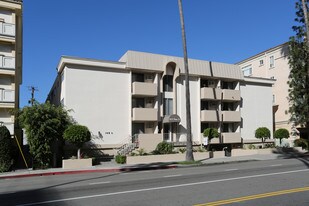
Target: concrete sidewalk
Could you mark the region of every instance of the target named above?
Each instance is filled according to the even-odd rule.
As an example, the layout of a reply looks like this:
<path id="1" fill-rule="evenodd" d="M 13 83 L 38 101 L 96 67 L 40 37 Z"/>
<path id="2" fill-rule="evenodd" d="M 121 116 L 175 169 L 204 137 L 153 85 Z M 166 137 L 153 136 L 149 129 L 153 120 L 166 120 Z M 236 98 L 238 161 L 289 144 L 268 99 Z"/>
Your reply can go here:
<path id="1" fill-rule="evenodd" d="M 167 163 L 162 163 L 142 164 L 130 165 L 126 164 L 124 165 L 120 165 L 116 163 L 111 162 L 107 163 L 104 163 L 84 169 L 71 169 L 53 168 L 44 170 L 40 170 L 24 169 L 0 174 L 0 179 L 21 178 L 27 177 L 42 176 L 58 175 L 73 174 L 78 174 L 100 172 L 124 172 L 145 170 L 166 169 L 195 166 L 206 165 L 211 165 L 241 162 L 256 161 L 276 159 L 285 158 L 280 154 L 259 154 L 255 155 L 241 156 L 234 157 L 212 158 L 201 161 L 201 164 L 193 165 L 182 165 L 175 162 Z"/>

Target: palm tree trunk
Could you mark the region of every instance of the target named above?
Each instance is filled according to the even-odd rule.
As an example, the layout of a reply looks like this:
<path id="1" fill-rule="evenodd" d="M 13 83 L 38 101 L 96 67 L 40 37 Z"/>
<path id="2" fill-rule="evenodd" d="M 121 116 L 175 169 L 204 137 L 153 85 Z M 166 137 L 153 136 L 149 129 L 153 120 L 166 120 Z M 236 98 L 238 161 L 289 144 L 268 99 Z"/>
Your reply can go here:
<path id="1" fill-rule="evenodd" d="M 187 134 L 186 153 L 186 161 L 194 161 L 192 143 L 191 121 L 190 102 L 190 98 L 189 79 L 188 60 L 187 54 L 186 37 L 185 31 L 184 20 L 182 5 L 182 0 L 178 0 L 178 4 L 180 16 L 182 35 L 183 51 L 184 55 L 184 59 L 185 77 L 185 83 L 186 103 L 186 112 Z"/>

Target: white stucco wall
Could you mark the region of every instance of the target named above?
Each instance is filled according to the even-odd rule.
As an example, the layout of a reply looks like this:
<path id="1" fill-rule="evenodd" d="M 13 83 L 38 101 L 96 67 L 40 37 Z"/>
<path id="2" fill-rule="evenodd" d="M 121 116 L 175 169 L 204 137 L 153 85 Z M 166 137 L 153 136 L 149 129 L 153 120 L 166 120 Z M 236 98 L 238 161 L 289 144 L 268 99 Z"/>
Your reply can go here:
<path id="1" fill-rule="evenodd" d="M 200 83 L 198 78 L 196 77 L 190 77 L 189 83 L 190 89 L 191 119 L 191 126 L 193 138 L 191 139 L 194 141 L 199 141 L 200 139 L 200 126 Z M 180 116 L 181 120 L 180 124 L 184 129 L 188 128 L 187 127 L 186 124 L 186 102 L 185 85 L 184 76 L 180 76 L 178 80 L 177 81 L 177 114 Z M 185 138 L 180 139 L 180 141 L 186 141 L 185 136 L 183 137 Z M 179 132 L 183 133 L 187 132 L 184 130 L 180 130 Z"/>
<path id="2" fill-rule="evenodd" d="M 64 101 L 66 107 L 73 110 L 71 114 L 79 124 L 86 125 L 95 137 L 91 140 L 96 144 L 119 144 L 122 140 L 127 138 L 131 133 L 131 81 L 129 72 L 112 69 L 99 68 L 95 69 L 85 66 L 79 66 L 79 68 L 66 67 L 64 70 L 64 81 L 62 85 Z M 99 131 L 103 135 L 99 136 Z"/>
<path id="3" fill-rule="evenodd" d="M 271 138 L 273 137 L 272 130 L 273 130 L 272 101 L 272 89 L 271 85 L 261 85 L 261 84 L 245 82 L 240 85 L 241 95 L 242 100 L 241 111 L 242 124 L 241 131 L 241 135 L 244 140 L 249 139 L 255 139 L 255 130 L 259 127 L 267 127 L 271 132 Z"/>

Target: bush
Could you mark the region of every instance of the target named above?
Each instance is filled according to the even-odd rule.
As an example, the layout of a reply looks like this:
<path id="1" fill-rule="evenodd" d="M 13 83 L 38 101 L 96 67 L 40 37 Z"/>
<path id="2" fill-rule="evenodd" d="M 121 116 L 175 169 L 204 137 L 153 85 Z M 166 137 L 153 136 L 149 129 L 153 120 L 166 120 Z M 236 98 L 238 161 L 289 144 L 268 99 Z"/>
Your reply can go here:
<path id="1" fill-rule="evenodd" d="M 309 148 L 309 144 L 307 140 L 302 138 L 294 140 L 294 146 L 298 147 L 302 147 L 302 149 L 306 149 L 307 151 Z"/>
<path id="2" fill-rule="evenodd" d="M 87 127 L 86 126 L 78 125 L 72 125 L 68 127 L 64 132 L 63 138 L 69 142 L 77 146 L 78 150 L 78 159 L 80 159 L 80 149 L 84 143 L 90 141 L 91 137 L 91 135 Z"/>
<path id="3" fill-rule="evenodd" d="M 10 133 L 8 129 L 4 126 L 0 126 L 0 173 L 9 171 L 12 165 L 13 160 L 12 155 L 12 142 L 10 137 Z"/>
<path id="4" fill-rule="evenodd" d="M 282 143 L 282 139 L 286 138 L 285 139 L 289 138 L 289 131 L 286 129 L 282 128 L 277 130 L 276 130 L 274 134 L 274 138 L 279 139 L 280 141 L 280 146 Z"/>
<path id="5" fill-rule="evenodd" d="M 117 155 L 115 158 L 116 163 L 121 164 L 125 164 L 126 162 L 126 156 L 122 155 Z"/>
<path id="6" fill-rule="evenodd" d="M 256 129 L 255 133 L 255 137 L 259 139 L 262 139 L 262 143 L 264 144 L 265 139 L 269 139 L 270 137 L 270 130 L 266 127 L 260 127 Z"/>
<path id="7" fill-rule="evenodd" d="M 204 137 L 208 137 L 208 139 L 209 141 L 214 138 L 218 138 L 219 136 L 219 134 L 218 129 L 214 128 L 208 128 L 203 131 L 203 135 Z"/>
<path id="8" fill-rule="evenodd" d="M 153 154 L 172 154 L 173 152 L 173 145 L 170 143 L 164 142 L 160 142 L 157 146 L 155 152 L 154 150 Z"/>

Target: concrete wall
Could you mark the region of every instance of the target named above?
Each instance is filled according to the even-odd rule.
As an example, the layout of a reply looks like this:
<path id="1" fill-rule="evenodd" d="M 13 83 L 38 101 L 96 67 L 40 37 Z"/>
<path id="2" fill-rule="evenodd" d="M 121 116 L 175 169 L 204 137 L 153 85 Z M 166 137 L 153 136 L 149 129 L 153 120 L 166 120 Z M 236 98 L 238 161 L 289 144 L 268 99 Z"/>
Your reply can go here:
<path id="1" fill-rule="evenodd" d="M 74 111 L 71 114 L 79 124 L 86 125 L 92 133 L 94 137 L 92 140 L 94 144 L 116 144 L 120 142 L 131 134 L 131 81 L 129 73 L 127 72 L 114 69 L 113 70 L 106 68 L 94 68 L 87 66 L 73 66 L 64 68 L 64 83 L 63 87 L 64 95 L 64 102 L 67 109 L 71 109 Z"/>
<path id="2" fill-rule="evenodd" d="M 242 97 L 241 110 L 241 116 L 242 120 L 241 129 L 241 135 L 243 139 L 255 139 L 255 130 L 259 127 L 267 127 L 271 132 L 271 137 L 273 136 L 272 131 L 273 126 L 272 105 L 272 89 L 271 85 L 260 84 L 256 83 L 246 82 L 241 84 L 240 88 Z"/>
<path id="3" fill-rule="evenodd" d="M 163 137 L 162 134 L 139 134 L 138 137 L 139 145 L 139 149 L 143 149 L 147 152 L 150 152 L 156 149 L 156 147 L 159 143 L 163 141 Z"/>

